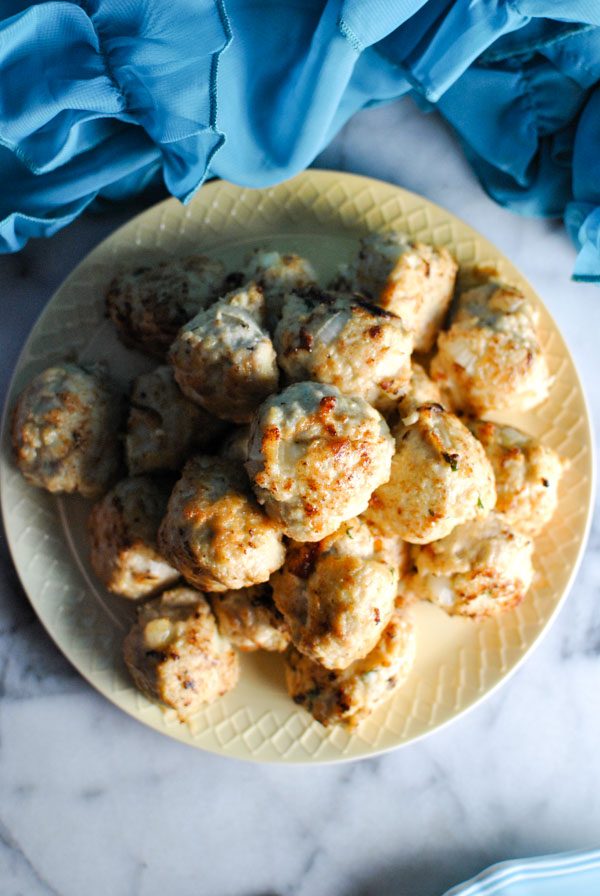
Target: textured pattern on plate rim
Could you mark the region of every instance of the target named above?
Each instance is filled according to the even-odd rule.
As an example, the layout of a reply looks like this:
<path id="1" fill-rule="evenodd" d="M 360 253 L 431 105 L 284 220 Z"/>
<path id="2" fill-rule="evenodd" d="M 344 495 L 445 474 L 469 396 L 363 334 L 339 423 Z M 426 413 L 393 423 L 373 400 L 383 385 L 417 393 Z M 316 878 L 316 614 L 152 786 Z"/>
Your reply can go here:
<path id="1" fill-rule="evenodd" d="M 3 429 L 0 480 L 6 529 L 16 567 L 37 614 L 59 647 L 89 681 L 117 705 L 151 727 L 194 746 L 235 757 L 260 761 L 307 762 L 358 758 L 399 746 L 426 734 L 460 714 L 492 690 L 516 667 L 550 622 L 569 587 L 585 543 L 593 492 L 592 440 L 585 400 L 571 357 L 551 317 L 521 275 L 490 243 L 448 212 L 396 186 L 353 175 L 311 170 L 281 185 L 263 190 L 243 189 L 224 182 L 207 184 L 187 208 L 171 198 L 141 214 L 100 244 L 63 283 L 36 324 L 21 354 L 8 397 Z M 348 252 L 359 234 L 392 227 L 407 230 L 414 236 L 451 248 L 461 264 L 496 263 L 504 277 L 519 285 L 541 308 L 541 338 L 555 382 L 547 404 L 526 416 L 497 416 L 542 437 L 572 463 L 561 486 L 559 508 L 553 524 L 536 543 L 537 581 L 525 602 L 515 611 L 479 625 L 463 619 L 449 619 L 434 607 L 421 604 L 415 609 L 419 640 L 417 663 L 409 681 L 352 735 L 342 729 L 324 729 L 286 697 L 279 658 L 263 655 L 244 656 L 241 685 L 227 697 L 199 714 L 191 731 L 137 693 L 129 683 L 120 658 L 122 632 L 133 611 L 105 592 L 91 578 L 80 540 L 82 503 L 72 498 L 55 499 L 26 485 L 10 459 L 8 411 L 18 390 L 39 370 L 69 353 L 84 360 L 120 353 L 104 319 L 102 292 L 118 265 L 134 264 L 163 252 L 181 255 L 201 249 L 235 265 L 247 249 L 262 242 L 320 256 L 322 270 L 334 253 Z"/>

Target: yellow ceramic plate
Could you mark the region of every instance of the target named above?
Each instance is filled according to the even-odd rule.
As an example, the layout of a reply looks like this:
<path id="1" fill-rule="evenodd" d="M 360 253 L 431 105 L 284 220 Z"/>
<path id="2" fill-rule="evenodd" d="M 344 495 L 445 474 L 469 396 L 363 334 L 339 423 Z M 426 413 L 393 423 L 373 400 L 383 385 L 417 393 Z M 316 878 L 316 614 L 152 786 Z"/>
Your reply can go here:
<path id="1" fill-rule="evenodd" d="M 104 316 L 103 293 L 117 266 L 135 266 L 143 260 L 202 251 L 222 259 L 228 268 L 235 269 L 247 251 L 260 244 L 309 256 L 325 279 L 355 251 L 357 238 L 368 231 L 399 228 L 423 240 L 448 247 L 462 264 L 495 263 L 503 276 L 518 284 L 541 310 L 541 338 L 555 381 L 548 402 L 529 414 L 502 418 L 541 438 L 572 462 L 561 484 L 559 508 L 550 528 L 536 543 L 536 584 L 517 611 L 481 623 L 449 617 L 430 604 L 416 607 L 418 651 L 415 669 L 406 684 L 353 734 L 339 728 L 324 729 L 286 696 L 281 657 L 265 654 L 244 655 L 240 683 L 232 693 L 199 714 L 191 730 L 135 692 L 119 658 L 122 638 L 133 612 L 131 604 L 105 592 L 94 579 L 87 560 L 85 521 L 89 506 L 77 497 L 55 498 L 24 483 L 10 457 L 7 413 L 4 420 L 1 467 L 2 502 L 7 533 L 16 567 L 37 614 L 61 650 L 91 683 L 118 706 L 155 729 L 194 746 L 233 757 L 272 762 L 320 762 L 363 757 L 405 744 L 438 728 L 479 701 L 512 672 L 550 624 L 573 579 L 586 539 L 593 487 L 591 431 L 582 388 L 568 350 L 553 320 L 521 275 L 490 243 L 461 221 L 421 197 L 385 183 L 344 173 L 309 171 L 273 189 L 247 190 L 222 182 L 209 183 L 186 208 L 171 199 L 148 210 L 109 237 L 76 268 L 53 297 L 31 333 L 18 364 L 7 403 L 7 411 L 19 390 L 41 369 L 68 356 L 84 361 L 108 359 L 113 374 L 123 382 L 153 365 L 121 346 Z"/>

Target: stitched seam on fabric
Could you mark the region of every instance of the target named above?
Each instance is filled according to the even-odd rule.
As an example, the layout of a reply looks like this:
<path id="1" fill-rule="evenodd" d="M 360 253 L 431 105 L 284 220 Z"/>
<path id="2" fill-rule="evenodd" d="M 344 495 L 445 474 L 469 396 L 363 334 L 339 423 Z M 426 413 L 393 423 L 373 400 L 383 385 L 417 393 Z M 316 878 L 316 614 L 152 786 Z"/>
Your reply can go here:
<path id="1" fill-rule="evenodd" d="M 46 164 L 39 165 L 23 150 L 19 144 L 15 144 L 8 140 L 0 134 L 0 146 L 5 148 L 13 154 L 24 165 L 35 175 L 43 175 L 45 173 Z M 96 119 L 103 119 L 113 117 L 113 113 L 94 113 Z M 64 161 L 70 161 L 68 159 Z"/>
<path id="2" fill-rule="evenodd" d="M 73 221 L 73 214 L 62 215 L 58 217 L 45 218 L 29 215 L 23 212 L 12 212 L 0 220 L 0 233 L 7 229 L 8 225 L 18 219 L 27 222 L 44 225 L 45 224 L 56 224 L 63 226 Z M 82 213 L 85 209 L 93 200 L 88 201 L 77 214 Z M 26 242 L 33 237 L 28 236 Z"/>
<path id="3" fill-rule="evenodd" d="M 233 40 L 233 33 L 225 5 L 224 0 L 215 0 L 216 5 L 225 34 L 226 40 L 225 45 L 213 55 L 211 62 L 209 92 L 210 109 L 209 114 L 209 129 L 220 138 L 211 149 L 207 156 L 203 174 L 197 183 L 183 198 L 184 204 L 188 203 L 205 181 L 209 174 L 210 166 L 215 156 L 224 145 L 227 139 L 225 134 L 217 128 L 218 104 L 218 72 L 220 57 Z"/>
<path id="4" fill-rule="evenodd" d="M 183 202 L 187 203 L 205 181 L 213 158 L 226 142 L 226 135 L 217 128 L 218 101 L 217 80 L 220 54 L 227 49 L 233 38 L 230 20 L 225 7 L 224 0 L 214 0 L 225 35 L 225 43 L 223 47 L 212 55 L 209 77 L 209 123 L 207 128 L 202 128 L 203 131 L 209 131 L 217 135 L 218 139 L 207 155 L 203 174 L 197 183 L 183 198 Z M 78 0 L 81 7 L 89 16 L 98 39 L 99 50 L 109 77 L 117 89 L 124 102 L 124 111 L 129 111 L 134 115 L 135 104 L 130 102 L 126 90 L 119 82 L 112 67 L 108 54 L 103 48 L 101 31 L 93 20 L 90 11 L 87 0 Z M 166 156 L 166 145 L 156 141 L 149 135 L 158 149 L 164 160 Z M 173 141 L 175 144 L 180 141 Z"/>
<path id="5" fill-rule="evenodd" d="M 495 51 L 492 49 L 487 50 L 479 56 L 477 61 L 483 65 L 490 63 L 512 59 L 522 56 L 530 56 L 537 52 L 538 50 L 553 46 L 576 35 L 584 33 L 591 30 L 595 30 L 597 26 L 586 24 L 573 27 L 569 31 L 563 32 L 550 39 L 541 39 L 533 40 L 529 43 L 517 48 L 510 52 Z"/>
<path id="6" fill-rule="evenodd" d="M 20 146 L 9 141 L 0 134 L 0 145 L 8 150 L 15 155 L 17 159 L 35 175 L 40 174 L 43 166 L 38 166 L 28 154 L 22 150 Z"/>
<path id="7" fill-rule="evenodd" d="M 42 175 L 44 171 L 45 165 L 38 165 L 29 154 L 24 151 L 19 144 L 15 144 L 5 138 L 0 133 L 0 145 L 15 155 L 16 158 L 35 175 Z M 88 16 L 92 22 L 95 34 L 98 39 L 98 51 L 103 61 L 107 74 L 120 98 L 126 109 L 127 105 L 125 95 L 114 76 L 110 65 L 101 44 L 100 36 L 96 27 L 92 20 L 87 4 L 87 0 L 79 0 L 79 6 Z M 105 118 L 112 117 L 113 113 L 97 113 L 97 118 Z"/>
<path id="8" fill-rule="evenodd" d="M 103 62 L 107 76 L 110 80 L 114 88 L 118 93 L 123 103 L 123 109 L 120 111 L 127 111 L 134 107 L 131 103 L 126 90 L 120 83 L 115 73 L 108 52 L 104 49 L 102 31 L 94 20 L 92 12 L 87 0 L 78 0 L 78 4 L 83 11 L 88 15 L 98 42 L 98 52 Z"/>
<path id="9" fill-rule="evenodd" d="M 363 44 L 350 26 L 346 22 L 343 17 L 339 16 L 337 23 L 338 29 L 344 38 L 357 53 L 360 53 L 365 49 Z"/>
<path id="10" fill-rule="evenodd" d="M 98 51 L 105 67 L 107 76 L 110 80 L 117 91 L 123 103 L 123 111 L 129 110 L 130 106 L 126 89 L 118 82 L 108 55 L 102 44 L 101 36 L 95 24 L 94 25 L 94 29 L 98 37 Z"/>
<path id="11" fill-rule="evenodd" d="M 372 52 L 385 62 L 398 71 L 401 76 L 410 84 L 415 91 L 429 101 L 434 102 L 438 101 L 430 99 L 430 91 L 420 83 L 408 69 L 400 63 L 390 57 L 383 52 L 375 45 L 368 47 L 368 52 Z"/>
<path id="12" fill-rule="evenodd" d="M 225 33 L 226 41 L 224 47 L 220 50 L 213 54 L 211 62 L 209 93 L 210 105 L 209 120 L 209 124 L 212 129 L 223 137 L 223 143 L 227 138 L 217 129 L 218 96 L 217 81 L 220 56 L 232 42 L 233 36 L 229 18 L 224 4 L 224 0 L 215 0 L 220 19 Z"/>

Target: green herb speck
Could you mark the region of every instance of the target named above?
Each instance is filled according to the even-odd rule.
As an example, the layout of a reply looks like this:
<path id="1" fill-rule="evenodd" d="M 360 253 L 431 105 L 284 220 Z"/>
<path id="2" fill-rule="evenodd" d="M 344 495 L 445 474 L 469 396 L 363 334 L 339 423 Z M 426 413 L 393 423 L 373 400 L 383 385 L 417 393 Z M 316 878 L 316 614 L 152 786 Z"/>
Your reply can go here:
<path id="1" fill-rule="evenodd" d="M 443 459 L 451 466 L 452 471 L 456 471 L 458 468 L 459 455 L 455 453 L 452 454 L 445 452 L 442 455 Z"/>

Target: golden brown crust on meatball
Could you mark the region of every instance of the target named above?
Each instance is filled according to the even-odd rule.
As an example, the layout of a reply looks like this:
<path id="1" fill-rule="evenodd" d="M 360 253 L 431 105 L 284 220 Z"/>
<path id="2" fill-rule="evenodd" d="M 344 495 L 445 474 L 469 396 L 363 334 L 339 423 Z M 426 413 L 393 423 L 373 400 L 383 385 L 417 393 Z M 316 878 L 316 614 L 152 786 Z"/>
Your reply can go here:
<path id="1" fill-rule="evenodd" d="M 111 592 L 132 599 L 147 597 L 177 581 L 180 577 L 178 571 L 169 565 L 157 548 L 157 531 L 166 509 L 171 484 L 154 480 L 147 476 L 138 476 L 121 480 L 102 500 L 95 504 L 89 516 L 88 523 L 92 566 L 96 575 Z"/>
<path id="2" fill-rule="evenodd" d="M 379 558 L 397 571 L 398 575 L 399 588 L 401 588 L 404 577 L 409 573 L 411 564 L 410 557 L 410 544 L 399 537 L 390 533 L 383 534 L 380 529 L 368 519 L 368 510 L 358 518 L 367 525 L 373 538 L 373 546 L 374 552 Z"/>
<path id="3" fill-rule="evenodd" d="M 208 413 L 185 397 L 175 381 L 172 370 L 169 366 L 165 365 L 135 379 L 132 388 L 127 426 L 126 451 L 128 469 L 131 475 L 153 472 L 159 470 L 178 471 L 192 451 L 210 449 L 227 430 L 227 424 Z"/>
<path id="4" fill-rule="evenodd" d="M 185 258 L 172 258 L 121 273 L 111 281 L 106 296 L 107 312 L 117 329 L 118 335 L 125 345 L 136 348 L 162 359 L 179 329 L 201 309 L 205 308 L 215 300 L 221 292 L 224 279 L 224 268 L 220 261 L 198 255 Z"/>
<path id="5" fill-rule="evenodd" d="M 352 729 L 379 705 L 390 697 L 406 679 L 412 668 L 415 656 L 415 638 L 414 627 L 406 609 L 400 608 L 395 611 L 377 643 L 367 656 L 353 663 L 343 671 L 330 671 L 303 655 L 292 646 L 286 653 L 286 680 L 288 691 L 294 701 L 308 710 L 316 720 L 325 726 L 340 724 Z"/>
<path id="6" fill-rule="evenodd" d="M 78 493 L 87 498 L 98 498 L 117 478 L 121 462 L 119 434 L 124 408 L 123 399 L 100 365 L 88 370 L 75 364 L 65 363 L 47 369 L 34 378 L 19 396 L 13 412 L 11 433 L 14 455 L 20 471 L 29 483 L 53 493 Z"/>
<path id="7" fill-rule="evenodd" d="M 273 332 L 280 316 L 285 296 L 289 292 L 315 284 L 317 279 L 316 273 L 311 263 L 297 254 L 291 253 L 280 253 L 276 251 L 259 248 L 247 255 L 245 266 L 245 274 L 248 280 L 256 282 L 263 290 L 265 295 L 268 327 Z"/>
<path id="8" fill-rule="evenodd" d="M 378 408 L 393 406 L 394 401 L 409 382 L 412 339 L 399 318 L 377 306 L 369 303 L 359 296 L 325 291 L 316 286 L 300 292 L 290 293 L 285 298 L 281 319 L 275 332 L 275 341 L 280 365 L 292 381 L 314 380 L 336 386 L 343 393 L 361 396 Z"/>
<path id="9" fill-rule="evenodd" d="M 371 234 L 361 240 L 358 256 L 351 264 L 346 275 L 352 287 L 366 295 L 378 304 L 401 317 L 406 328 L 414 334 L 414 351 L 427 352 L 431 350 L 452 299 L 458 266 L 451 254 L 444 247 L 435 247 L 411 240 L 406 234 L 393 232 Z"/>
<path id="10" fill-rule="evenodd" d="M 364 517 L 384 534 L 393 533 L 411 543 L 427 543 L 448 535 L 454 527 L 470 519 L 487 514 L 493 508 L 496 498 L 492 468 L 481 446 L 457 417 L 437 404 L 421 406 L 395 427 L 396 453 L 393 458 L 390 479 L 373 494 Z"/>
<path id="11" fill-rule="evenodd" d="M 273 602 L 271 585 L 267 583 L 211 596 L 211 605 L 216 616 L 220 632 L 231 641 L 236 648 L 242 651 L 250 651 L 263 650 L 273 652 L 284 652 L 290 641 L 290 635 L 284 619 Z"/>
<path id="12" fill-rule="evenodd" d="M 264 303 L 262 293 L 253 283 L 241 292 L 233 292 L 197 315 L 181 329 L 169 352 L 169 361 L 174 370 L 175 379 L 186 396 L 217 417 L 239 423 L 249 422 L 261 402 L 278 388 L 278 372 L 275 350 L 268 334 L 257 321 L 257 308 Z"/>
<path id="13" fill-rule="evenodd" d="M 401 418 L 409 417 L 419 406 L 435 404 L 443 406 L 442 394 L 439 386 L 430 379 L 425 370 L 421 365 L 413 361 L 411 365 L 411 375 L 409 383 L 398 399 L 397 408 Z"/>
<path id="14" fill-rule="evenodd" d="M 124 660 L 136 686 L 147 697 L 175 710 L 180 720 L 186 722 L 205 705 L 211 703 L 228 692 L 236 685 L 239 674 L 239 660 L 228 640 L 220 635 L 209 605 L 202 594 L 191 589 L 180 588 L 166 592 L 160 597 L 140 607 L 137 620 L 126 637 L 124 644 Z"/>
<path id="15" fill-rule="evenodd" d="M 483 446 L 494 470 L 497 496 L 495 510 L 509 526 L 527 535 L 536 536 L 551 519 L 557 506 L 559 482 L 563 471 L 563 464 L 557 453 L 537 440 L 512 427 L 481 420 L 467 420 L 466 424 Z"/>
<path id="16" fill-rule="evenodd" d="M 374 489 L 388 478 L 394 444 L 386 423 L 379 413 L 361 398 L 345 396 L 332 386 L 309 382 L 294 384 L 264 403 L 253 421 L 246 467 L 253 482 L 258 499 L 270 516 L 281 524 L 286 535 L 300 541 L 318 541 L 335 531 L 343 521 L 364 512 Z"/>
<path id="17" fill-rule="evenodd" d="M 392 614 L 398 586 L 398 569 L 386 563 L 383 556 L 375 552 L 375 540 L 366 524 L 357 518 L 344 523 L 338 531 L 321 542 L 304 544 L 292 541 L 288 546 L 285 564 L 271 579 L 275 604 L 285 618 L 294 644 L 300 652 L 329 669 L 342 669 L 366 655 L 376 644 Z"/>
<path id="18" fill-rule="evenodd" d="M 445 538 L 427 545 L 413 547 L 411 553 L 416 572 L 410 581 L 410 587 L 415 596 L 433 602 L 451 615 L 482 617 L 494 615 L 516 606 L 521 602 L 530 586 L 533 576 L 532 553 L 533 545 L 531 540 L 510 527 L 497 514 L 493 513 L 483 519 L 474 520 L 457 527 Z"/>
<path id="19" fill-rule="evenodd" d="M 159 531 L 159 547 L 190 584 L 209 592 L 233 590 L 264 582 L 283 563 L 285 554 L 280 529 L 263 511 L 256 502 L 243 469 L 236 463 L 225 459 L 198 455 L 188 460 L 170 498 L 167 511 Z"/>
<path id="20" fill-rule="evenodd" d="M 505 409 L 524 412 L 546 400 L 551 382 L 546 361 L 536 333 L 538 312 L 517 289 L 495 283 L 487 283 L 466 291 L 460 296 L 450 329 L 439 336 L 437 353 L 431 362 L 431 376 L 438 384 L 452 407 L 476 414 Z"/>

